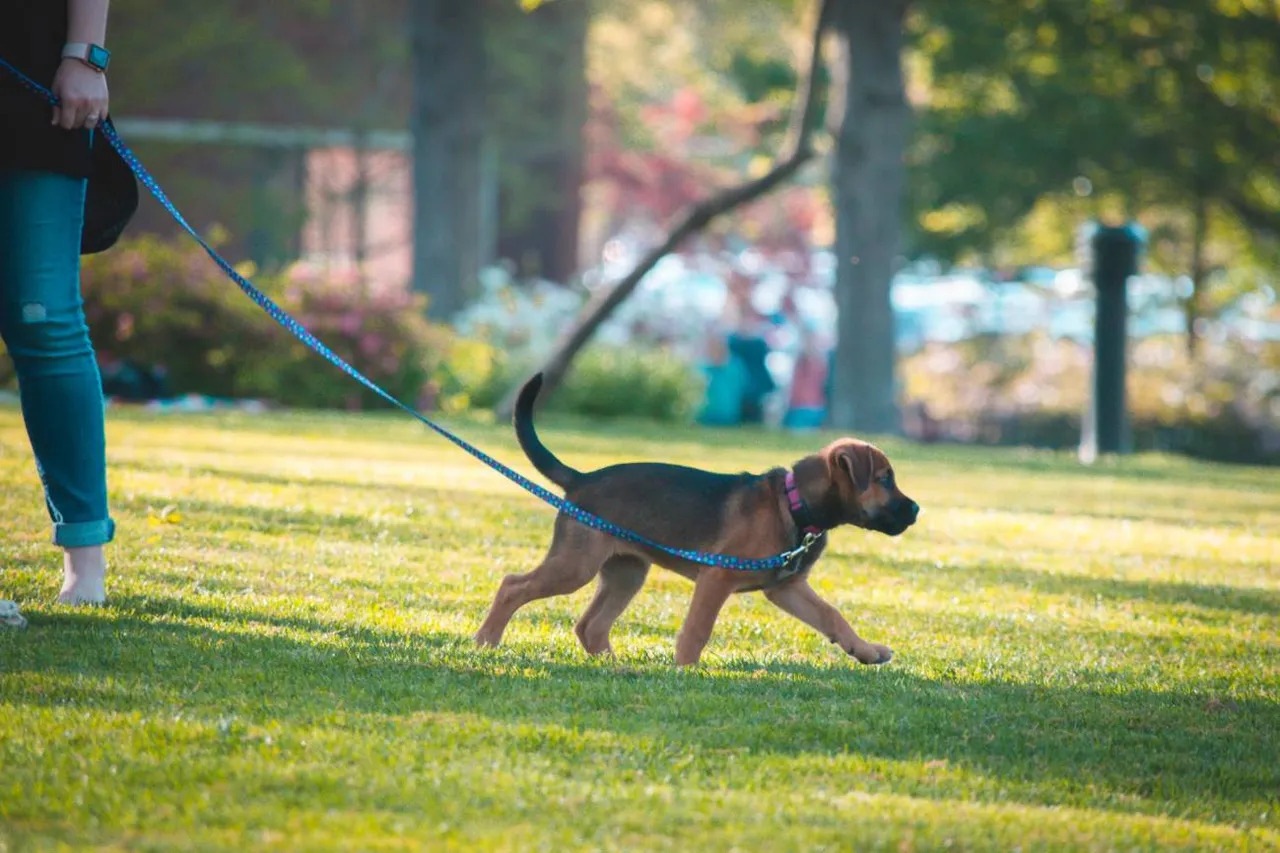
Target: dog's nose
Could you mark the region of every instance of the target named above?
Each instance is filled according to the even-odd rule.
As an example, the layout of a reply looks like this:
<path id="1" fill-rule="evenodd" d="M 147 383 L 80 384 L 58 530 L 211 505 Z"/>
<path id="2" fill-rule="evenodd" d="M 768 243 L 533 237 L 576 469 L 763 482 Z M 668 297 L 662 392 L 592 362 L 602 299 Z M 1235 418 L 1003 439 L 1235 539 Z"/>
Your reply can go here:
<path id="1" fill-rule="evenodd" d="M 909 514 L 912 522 L 914 522 L 918 517 L 920 509 L 919 505 L 915 501 L 911 501 L 909 507 Z"/>

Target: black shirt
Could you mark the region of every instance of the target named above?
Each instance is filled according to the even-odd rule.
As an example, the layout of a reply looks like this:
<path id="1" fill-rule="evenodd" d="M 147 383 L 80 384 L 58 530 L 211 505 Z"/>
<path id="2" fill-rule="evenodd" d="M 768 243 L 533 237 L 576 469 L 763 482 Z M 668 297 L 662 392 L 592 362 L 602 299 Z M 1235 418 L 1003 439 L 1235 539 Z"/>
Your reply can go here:
<path id="1" fill-rule="evenodd" d="M 90 133 L 83 129 L 68 131 L 51 124 L 52 106 L 0 67 L 0 169 L 27 169 L 53 172 L 81 178 L 90 176 Z M 46 88 L 50 88 L 61 59 L 61 50 L 67 39 L 68 13 L 66 0 L 0 0 L 0 57 Z"/>

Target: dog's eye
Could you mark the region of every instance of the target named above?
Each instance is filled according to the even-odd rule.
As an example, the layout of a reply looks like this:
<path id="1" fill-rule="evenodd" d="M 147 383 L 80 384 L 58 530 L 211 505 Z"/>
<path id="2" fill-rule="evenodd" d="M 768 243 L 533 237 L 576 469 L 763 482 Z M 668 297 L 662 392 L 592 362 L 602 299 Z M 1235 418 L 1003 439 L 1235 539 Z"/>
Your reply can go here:
<path id="1" fill-rule="evenodd" d="M 892 471 L 888 471 L 879 479 L 879 483 L 887 489 L 892 489 L 894 478 Z"/>

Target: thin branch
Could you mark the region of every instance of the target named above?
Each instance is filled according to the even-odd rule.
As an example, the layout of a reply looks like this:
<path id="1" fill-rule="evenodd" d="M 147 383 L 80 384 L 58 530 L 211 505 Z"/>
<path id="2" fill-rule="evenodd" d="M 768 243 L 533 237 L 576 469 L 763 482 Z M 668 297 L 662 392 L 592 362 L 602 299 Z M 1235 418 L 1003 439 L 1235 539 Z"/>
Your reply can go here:
<path id="1" fill-rule="evenodd" d="M 614 310 L 631 295 L 644 277 L 664 257 L 715 219 L 765 194 L 790 177 L 813 156 L 812 137 L 813 118 L 818 106 L 818 89 L 816 81 L 821 64 L 822 35 L 829 23 L 833 0 L 820 0 L 806 72 L 799 82 L 783 150 L 784 154 L 765 175 L 711 196 L 686 211 L 662 243 L 645 254 L 635 267 L 611 289 L 598 293 L 584 308 L 577 321 L 566 331 L 541 369 L 545 395 L 560 384 L 575 357 Z M 499 417 L 510 418 L 519 387 L 510 391 L 496 409 Z"/>

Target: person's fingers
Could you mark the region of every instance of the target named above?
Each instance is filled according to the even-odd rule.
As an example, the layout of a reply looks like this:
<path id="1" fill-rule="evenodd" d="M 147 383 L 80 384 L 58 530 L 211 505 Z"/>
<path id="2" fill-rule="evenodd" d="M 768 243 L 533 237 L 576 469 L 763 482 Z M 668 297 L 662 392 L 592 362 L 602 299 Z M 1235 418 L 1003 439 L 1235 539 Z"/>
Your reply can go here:
<path id="1" fill-rule="evenodd" d="M 108 99 L 104 94 L 93 96 L 87 99 L 86 111 L 83 126 L 91 129 L 102 123 L 108 115 Z"/>
<path id="2" fill-rule="evenodd" d="M 85 112 L 85 105 L 82 98 L 71 93 L 63 97 L 63 105 L 61 127 L 70 130 L 81 126 Z"/>
<path id="3" fill-rule="evenodd" d="M 66 130 L 71 130 L 82 126 L 84 116 L 86 112 L 83 103 L 79 98 L 63 98 L 59 126 Z"/>
<path id="4" fill-rule="evenodd" d="M 97 127 L 108 116 L 109 94 L 104 77 L 70 65 L 63 65 L 55 77 L 53 89 L 59 100 L 59 104 L 55 105 L 51 118 L 53 124 L 67 130 Z"/>

